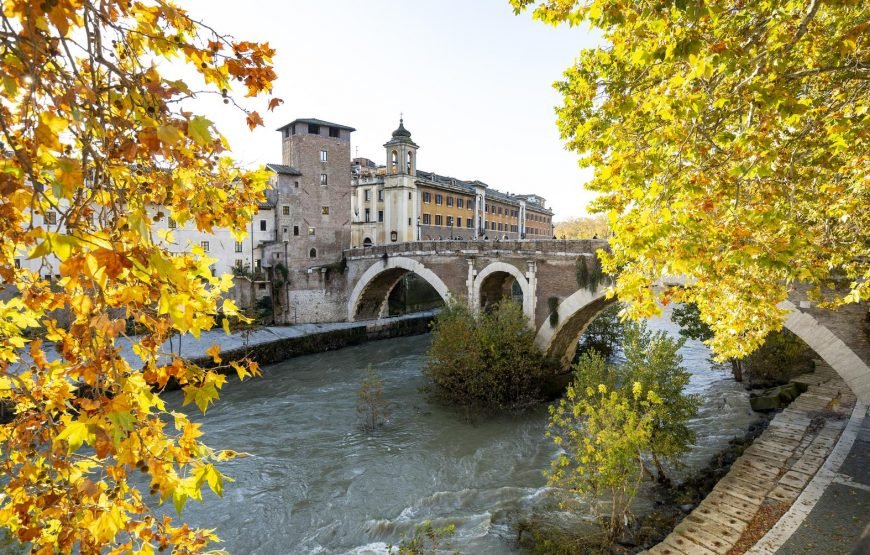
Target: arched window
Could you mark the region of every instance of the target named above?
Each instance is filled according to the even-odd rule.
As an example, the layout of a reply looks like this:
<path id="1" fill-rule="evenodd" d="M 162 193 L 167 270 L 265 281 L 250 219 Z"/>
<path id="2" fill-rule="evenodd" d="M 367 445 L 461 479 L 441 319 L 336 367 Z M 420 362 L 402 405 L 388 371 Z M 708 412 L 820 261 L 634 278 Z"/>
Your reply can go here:
<path id="1" fill-rule="evenodd" d="M 412 162 L 413 154 L 409 152 L 407 155 L 407 166 L 406 173 L 409 175 L 413 174 L 412 173 Z"/>
<path id="2" fill-rule="evenodd" d="M 371 239 L 372 238 L 366 237 L 363 242 L 363 246 L 366 247 L 371 247 L 373 243 Z"/>
<path id="3" fill-rule="evenodd" d="M 397 173 L 398 165 L 398 152 L 395 150 L 393 150 L 391 156 L 391 171 L 392 175 Z"/>
<path id="4" fill-rule="evenodd" d="M 312 258 L 316 258 L 317 254 L 316 248 L 311 248 L 309 252 L 309 257 Z"/>

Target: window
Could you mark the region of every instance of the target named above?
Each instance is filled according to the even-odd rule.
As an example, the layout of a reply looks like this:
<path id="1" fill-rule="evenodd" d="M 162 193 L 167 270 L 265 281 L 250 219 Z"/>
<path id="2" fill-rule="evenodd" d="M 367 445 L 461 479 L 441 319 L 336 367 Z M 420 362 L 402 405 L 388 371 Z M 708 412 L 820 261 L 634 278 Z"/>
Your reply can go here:
<path id="1" fill-rule="evenodd" d="M 317 253 L 316 248 L 311 248 L 309 252 L 309 257 L 311 258 L 315 258 L 317 257 Z"/>
<path id="2" fill-rule="evenodd" d="M 502 212 L 502 207 L 498 207 L 497 210 L 498 215 L 502 215 L 503 211 Z"/>
<path id="3" fill-rule="evenodd" d="M 456 202 L 457 209 L 458 208 L 464 208 L 464 199 L 460 198 L 458 198 Z"/>
<path id="4" fill-rule="evenodd" d="M 45 214 L 45 223 L 51 225 L 56 225 L 57 221 L 56 212 L 52 211 L 47 211 Z"/>
<path id="5" fill-rule="evenodd" d="M 466 204 L 468 210 L 471 211 L 474 209 L 473 204 L 471 199 L 468 199 L 467 203 Z"/>
<path id="6" fill-rule="evenodd" d="M 235 251 L 236 253 L 240 253 L 243 252 L 243 243 L 240 241 L 236 241 L 235 244 Z"/>
<path id="7" fill-rule="evenodd" d="M 391 155 L 391 174 L 395 174 L 397 173 L 398 163 L 398 152 L 394 150 Z"/>
<path id="8" fill-rule="evenodd" d="M 299 227 L 300 226 L 297 225 L 293 226 L 293 235 L 295 236 L 299 236 L 300 232 Z"/>
<path id="9" fill-rule="evenodd" d="M 308 134 L 320 135 L 320 129 L 319 125 L 313 124 L 308 124 Z"/>
<path id="10" fill-rule="evenodd" d="M 454 220 L 453 216 L 447 216 L 447 226 L 449 227 L 453 227 L 454 221 Z"/>
<path id="11" fill-rule="evenodd" d="M 467 218 L 466 220 L 467 224 L 466 227 L 469 228 L 473 228 L 473 219 L 471 218 Z"/>
<path id="12" fill-rule="evenodd" d="M 450 196 L 449 195 L 446 199 L 446 204 L 448 207 L 452 207 L 454 204 L 454 197 Z"/>
<path id="13" fill-rule="evenodd" d="M 329 215 L 329 207 L 327 206 L 323 206 L 322 205 L 321 210 L 322 215 Z"/>
<path id="14" fill-rule="evenodd" d="M 308 235 L 311 236 L 315 236 L 316 232 L 314 227 L 309 227 L 308 230 Z"/>
<path id="15" fill-rule="evenodd" d="M 442 216 L 440 215 L 436 215 L 435 218 L 435 225 L 437 226 L 441 226 L 442 224 Z"/>
<path id="16" fill-rule="evenodd" d="M 410 151 L 407 156 L 407 160 L 406 173 L 411 175 L 412 171 L 412 161 L 413 155 Z"/>
<path id="17" fill-rule="evenodd" d="M 408 197 L 409 198 L 407 199 L 412 200 L 412 194 L 409 190 Z"/>
<path id="18" fill-rule="evenodd" d="M 282 229 L 282 233 L 286 240 L 286 237 L 288 233 L 288 229 L 287 227 L 283 227 Z"/>
<path id="19" fill-rule="evenodd" d="M 320 182 L 321 186 L 326 186 L 328 183 L 328 178 L 327 174 L 321 174 L 320 178 Z"/>
<path id="20" fill-rule="evenodd" d="M 283 205 L 282 208 L 282 214 L 285 216 L 289 216 L 290 214 L 290 207 L 287 205 Z"/>
<path id="21" fill-rule="evenodd" d="M 491 230 L 495 230 L 496 228 L 496 223 L 494 222 L 490 222 L 490 228 Z"/>
<path id="22" fill-rule="evenodd" d="M 260 272 L 261 270 L 261 261 L 260 259 L 256 259 L 255 262 L 255 268 L 257 272 Z"/>
<path id="23" fill-rule="evenodd" d="M 384 222 L 384 212 L 383 210 L 379 210 L 378 213 L 378 222 Z"/>
<path id="24" fill-rule="evenodd" d="M 168 221 L 168 227 L 171 229 L 175 229 L 177 228 L 177 224 L 175 220 L 171 218 L 169 218 Z"/>
<path id="25" fill-rule="evenodd" d="M 201 241 L 200 245 L 203 251 L 205 252 L 209 252 L 209 242 L 207 241 Z"/>
<path id="26" fill-rule="evenodd" d="M 294 181 L 294 188 L 298 189 L 299 187 L 299 181 Z"/>
<path id="27" fill-rule="evenodd" d="M 384 191 L 382 190 L 378 190 L 378 196 L 377 194 L 378 201 L 383 201 L 384 199 Z"/>
<path id="28" fill-rule="evenodd" d="M 369 222 L 370 220 L 370 215 L 371 209 L 369 208 L 365 208 L 364 217 L 364 222 Z"/>
<path id="29" fill-rule="evenodd" d="M 330 127 L 329 130 L 329 136 L 332 138 L 340 138 L 340 129 L 336 127 Z"/>
<path id="30" fill-rule="evenodd" d="M 238 269 L 242 269 L 243 265 L 243 260 L 241 259 L 236 259 L 235 262 L 235 267 Z"/>
<path id="31" fill-rule="evenodd" d="M 442 205 L 443 203 L 443 198 L 441 194 L 436 194 L 435 197 L 435 204 L 438 205 Z"/>
<path id="32" fill-rule="evenodd" d="M 498 223 L 497 226 L 497 230 L 501 231 L 503 230 L 503 226 L 502 223 Z"/>
<path id="33" fill-rule="evenodd" d="M 370 189 L 366 189 L 364 192 L 364 200 L 368 202 L 369 201 L 371 200 L 371 191 Z"/>
<path id="34" fill-rule="evenodd" d="M 260 222 L 260 231 L 266 231 L 267 229 L 267 220 L 263 219 L 261 219 Z"/>
<path id="35" fill-rule="evenodd" d="M 258 286 L 258 290 L 261 291 L 265 291 L 266 289 L 266 284 L 264 283 L 259 283 Z"/>
<path id="36" fill-rule="evenodd" d="M 424 192 L 423 195 L 423 202 L 428 204 L 431 203 L 431 193 L 429 192 Z"/>
<path id="37" fill-rule="evenodd" d="M 429 214 L 424 213 L 422 217 L 422 223 L 425 225 L 430 225 L 431 223 L 431 215 Z"/>
<path id="38" fill-rule="evenodd" d="M 328 153 L 325 149 L 320 151 L 320 161 L 323 162 L 327 162 L 328 160 Z"/>

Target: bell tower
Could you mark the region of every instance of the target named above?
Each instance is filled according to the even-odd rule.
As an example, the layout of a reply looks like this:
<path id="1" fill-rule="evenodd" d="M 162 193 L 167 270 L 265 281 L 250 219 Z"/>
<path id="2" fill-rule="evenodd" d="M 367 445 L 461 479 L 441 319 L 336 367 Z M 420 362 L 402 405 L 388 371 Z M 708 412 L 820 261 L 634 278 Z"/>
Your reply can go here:
<path id="1" fill-rule="evenodd" d="M 400 117 L 400 125 L 392 134 L 392 138 L 384 146 L 386 150 L 386 157 L 388 169 L 388 175 L 405 175 L 413 177 L 416 176 L 416 152 L 419 147 L 412 141 L 410 132 L 403 126 L 403 118 Z"/>
<path id="2" fill-rule="evenodd" d="M 403 126 L 403 118 L 400 117 L 399 127 L 393 132 L 390 140 L 385 143 L 387 170 L 384 180 L 384 191 L 385 212 L 384 225 L 385 239 L 387 243 L 415 241 L 419 214 L 419 197 L 416 185 L 417 155 L 418 145 L 413 142 L 410 131 Z"/>

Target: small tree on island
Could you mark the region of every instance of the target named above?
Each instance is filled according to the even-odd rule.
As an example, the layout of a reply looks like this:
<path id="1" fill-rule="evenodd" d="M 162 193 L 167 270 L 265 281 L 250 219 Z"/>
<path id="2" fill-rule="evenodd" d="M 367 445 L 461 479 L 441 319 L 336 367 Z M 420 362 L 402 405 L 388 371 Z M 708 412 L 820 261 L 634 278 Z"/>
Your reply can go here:
<path id="1" fill-rule="evenodd" d="M 436 318 L 432 327 L 433 336 L 424 375 L 433 383 L 436 395 L 448 402 L 457 404 L 468 409 L 503 409 L 516 408 L 539 400 L 546 372 L 542 355 L 534 343 L 534 331 L 529 328 L 527 319 L 518 303 L 502 300 L 492 311 L 477 316 L 461 303 L 450 303 Z"/>
<path id="2" fill-rule="evenodd" d="M 366 375 L 361 384 L 358 393 L 357 411 L 362 420 L 362 428 L 366 431 L 373 431 L 385 423 L 388 413 L 388 404 L 383 395 L 383 380 L 373 366 L 368 365 Z"/>
<path id="3" fill-rule="evenodd" d="M 644 476 L 667 480 L 662 460 L 676 462 L 688 449 L 695 436 L 686 424 L 696 413 L 701 399 L 696 395 L 687 395 L 683 392 L 690 375 L 681 365 L 683 359 L 677 352 L 683 341 L 674 341 L 663 332 L 652 333 L 643 322 L 629 322 L 625 327 L 624 353 L 626 362 L 619 366 L 609 364 L 594 350 L 583 354 L 575 369 L 575 377 L 564 398 L 551 407 L 547 435 L 565 451 L 553 461 L 548 481 L 551 485 L 564 488 L 571 493 L 591 498 L 592 508 L 604 528 L 602 538 L 608 545 L 617 539 L 631 519 L 631 505 Z M 650 458 L 656 466 L 655 473 L 645 466 Z"/>

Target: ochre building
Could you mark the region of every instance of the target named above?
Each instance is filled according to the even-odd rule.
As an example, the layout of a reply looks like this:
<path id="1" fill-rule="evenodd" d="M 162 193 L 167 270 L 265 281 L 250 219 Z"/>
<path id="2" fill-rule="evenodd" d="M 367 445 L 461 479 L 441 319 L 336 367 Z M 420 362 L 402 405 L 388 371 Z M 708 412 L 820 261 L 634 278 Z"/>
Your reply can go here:
<path id="1" fill-rule="evenodd" d="M 537 195 L 512 195 L 501 192 L 480 181 L 467 181 L 419 170 L 417 166 L 417 152 L 420 148 L 411 138 L 411 134 L 401 123 L 385 146 L 386 165 L 381 166 L 366 158 L 354 158 L 352 166 L 352 182 L 351 247 L 360 247 L 410 241 L 463 239 L 486 240 L 544 239 L 553 237 L 552 211 L 546 208 L 545 199 Z"/>

